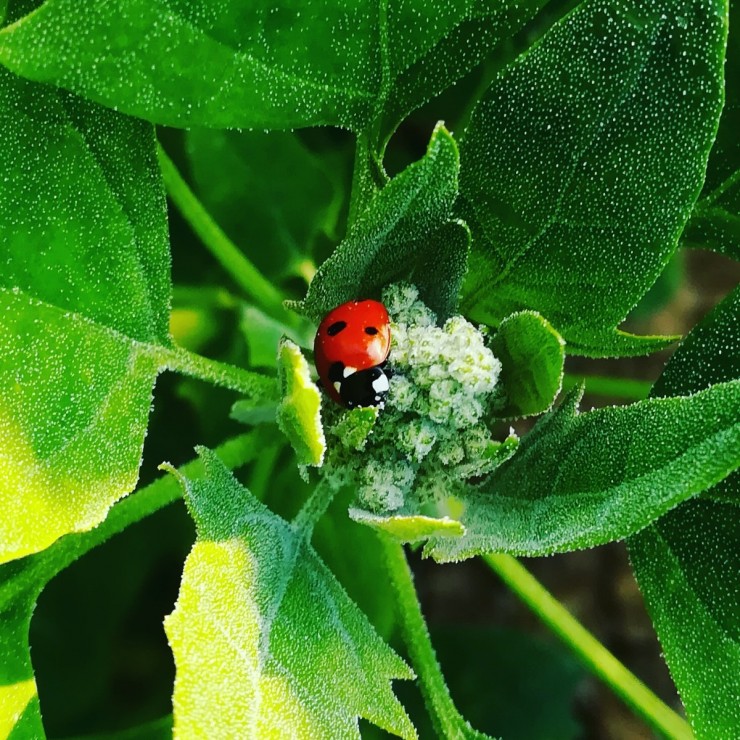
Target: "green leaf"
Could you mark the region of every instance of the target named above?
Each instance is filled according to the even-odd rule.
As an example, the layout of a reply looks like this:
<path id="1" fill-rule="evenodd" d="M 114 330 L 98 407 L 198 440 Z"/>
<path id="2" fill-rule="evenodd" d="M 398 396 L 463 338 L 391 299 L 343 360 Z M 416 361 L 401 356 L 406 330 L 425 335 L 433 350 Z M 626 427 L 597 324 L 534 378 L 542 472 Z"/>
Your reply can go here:
<path id="1" fill-rule="evenodd" d="M 170 279 L 165 200 L 156 162 L 152 127 L 46 87 L 25 82 L 0 69 L 0 168 L 6 181 L 0 193 L 3 270 L 0 274 L 0 421 L 2 483 L 0 487 L 0 562 L 41 550 L 67 532 L 87 530 L 103 520 L 111 504 L 135 488 L 155 379 L 165 367 L 200 373 L 203 362 L 173 347 L 168 331 Z M 270 380 L 234 369 L 245 380 L 244 392 L 273 393 Z M 221 368 L 211 378 L 223 383 Z"/>
<path id="2" fill-rule="evenodd" d="M 114 505 L 106 519 L 99 527 L 85 533 L 68 535 L 58 540 L 47 550 L 0 566 L 0 737 L 41 739 L 45 737 L 41 722 L 29 646 L 29 625 L 38 597 L 49 582 L 66 567 L 92 549 L 125 529 L 129 525 L 162 508 L 179 497 L 179 487 L 174 477 L 166 476 L 155 481 L 144 489 Z M 259 454 L 259 439 L 253 435 L 243 435 L 227 442 L 218 448 L 218 453 L 229 467 L 242 465 Z M 203 467 L 199 459 L 183 466 L 183 474 L 195 479 L 203 474 Z"/>
<path id="3" fill-rule="evenodd" d="M 736 471 L 713 490 L 681 505 L 628 540 L 630 558 L 643 596 L 661 642 L 663 652 L 697 737 L 732 737 L 740 724 L 740 709 L 737 698 L 740 693 L 740 590 L 740 507 L 740 474 Z M 689 335 L 671 359 L 652 392 L 657 395 L 681 394 L 702 389 L 740 377 L 740 291 L 739 287 L 711 312 Z M 737 417 L 740 404 L 731 407 Z"/>
<path id="4" fill-rule="evenodd" d="M 701 197 L 682 236 L 684 244 L 694 247 L 712 249 L 740 261 L 740 140 L 737 133 L 740 128 L 740 31 L 740 4 L 731 1 L 729 10 L 730 24 L 725 69 L 725 101 L 715 142 L 708 162 L 707 175 Z"/>
<path id="5" fill-rule="evenodd" d="M 215 4 L 200 0 L 116 0 L 85 5 L 71 0 L 48 0 L 39 9 L 0 34 L 0 62 L 24 77 L 69 88 L 91 99 L 157 123 L 178 126 L 235 127 L 284 129 L 303 126 L 337 125 L 360 131 L 382 116 L 390 129 L 403 115 L 449 85 L 485 58 L 488 50 L 520 28 L 543 4 L 543 0 L 473 3 L 468 0 L 429 3 L 422 0 L 382 5 L 364 0 L 351 3 L 305 3 L 298 6 L 229 2 Z"/>
<path id="6" fill-rule="evenodd" d="M 195 129 L 186 133 L 186 145 L 199 198 L 208 211 L 231 239 L 245 250 L 251 261 L 264 273 L 280 277 L 303 276 L 312 269 L 312 249 L 321 234 L 334 235 L 342 199 L 338 175 L 306 148 L 294 133 L 235 132 Z"/>
<path id="7" fill-rule="evenodd" d="M 22 577 L 26 564 L 22 562 L 0 566 L 0 674 L 0 738 L 44 738 L 36 686 L 31 661 L 28 637 L 31 618 L 35 603 L 44 584 L 33 579 L 28 581 Z"/>
<path id="8" fill-rule="evenodd" d="M 445 516 L 440 518 L 421 515 L 391 515 L 385 516 L 377 515 L 367 511 L 355 508 L 349 508 L 349 515 L 353 520 L 389 535 L 400 542 L 405 543 L 416 543 L 432 537 L 459 537 L 465 533 L 465 528 L 460 522 Z"/>
<path id="9" fill-rule="evenodd" d="M 181 478 L 187 502 L 197 526 L 198 538 L 186 563 L 176 610 L 166 618 L 165 628 L 174 652 L 177 671 L 174 696 L 175 732 L 188 737 L 202 733 L 214 737 L 264 735 L 359 738 L 357 721 L 360 716 L 402 737 L 416 737 L 412 726 L 389 686 L 393 678 L 412 678 L 411 670 L 383 642 L 306 541 L 303 533 L 268 510 L 231 476 L 213 452 L 200 449 L 207 476 L 199 482 Z"/>
<path id="10" fill-rule="evenodd" d="M 3 482 L 0 486 L 0 561 L 43 549 L 65 532 L 88 529 L 102 520 L 111 504 L 135 487 L 153 387 L 160 363 L 154 349 L 168 347 L 169 262 L 164 196 L 157 174 L 152 127 L 16 78 L 0 70 L 0 166 L 6 181 L 0 193 L 0 226 L 4 267 L 0 275 L 0 429 Z"/>
<path id="11" fill-rule="evenodd" d="M 637 338 L 614 330 L 658 276 L 674 249 L 702 185 L 706 164 L 721 110 L 724 51 L 727 28 L 726 0 L 657 0 L 648 4 L 634 0 L 615 4 L 607 0 L 586 0 L 556 25 L 534 47 L 496 78 L 475 110 L 461 146 L 461 214 L 473 231 L 473 249 L 462 308 L 472 318 L 495 325 L 510 313 L 524 309 L 538 310 L 565 338 L 571 352 L 596 356 L 609 356 L 654 351 L 668 340 Z"/>
<path id="12" fill-rule="evenodd" d="M 459 560 L 485 552 L 506 552 L 519 555 L 541 555 L 595 546 L 632 535 L 681 502 L 723 479 L 739 466 L 740 432 L 740 381 L 720 384 L 691 396 L 666 399 L 650 399 L 622 407 L 607 407 L 579 415 L 575 410 L 581 393 L 572 392 L 560 406 L 541 420 L 520 445 L 517 453 L 501 466 L 480 486 L 471 486 L 461 498 L 465 508 L 460 519 L 467 533 L 458 539 L 431 540 L 426 551 L 439 561 Z"/>
<path id="13" fill-rule="evenodd" d="M 390 181 L 374 198 L 355 222 L 346 238 L 318 270 L 310 286 L 301 308 L 317 322 L 330 310 L 346 301 L 360 297 L 379 297 L 381 288 L 392 281 L 409 278 L 418 286 L 422 300 L 443 320 L 454 311 L 467 260 L 470 234 L 463 223 L 448 220 L 457 194 L 459 161 L 456 143 L 442 125 L 438 125 L 433 133 L 425 156 Z"/>
<path id="14" fill-rule="evenodd" d="M 511 315 L 502 322 L 492 342 L 491 349 L 502 364 L 500 380 L 506 395 L 506 405 L 496 414 L 505 417 L 527 416 L 540 413 L 550 408 L 561 388 L 564 363 L 564 341 L 548 322 L 536 312 L 528 311 Z"/>
<path id="15" fill-rule="evenodd" d="M 320 467 L 323 463 L 326 444 L 321 418 L 321 393 L 311 378 L 309 367 L 298 346 L 285 338 L 281 343 L 278 352 L 278 373 L 282 398 L 277 409 L 277 422 L 279 427 L 289 440 L 295 451 L 300 466 L 308 465 Z"/>

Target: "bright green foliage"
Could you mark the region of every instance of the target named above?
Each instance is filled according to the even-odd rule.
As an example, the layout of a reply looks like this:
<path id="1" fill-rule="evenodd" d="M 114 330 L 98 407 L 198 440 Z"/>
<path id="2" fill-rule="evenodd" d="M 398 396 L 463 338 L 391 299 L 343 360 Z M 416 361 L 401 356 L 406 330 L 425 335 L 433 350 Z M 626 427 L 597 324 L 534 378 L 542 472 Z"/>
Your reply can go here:
<path id="1" fill-rule="evenodd" d="M 363 0 L 356 2 L 307 2 L 295 7 L 264 1 L 246 3 L 230 0 L 214 3 L 203 0 L 102 0 L 82 4 L 72 0 L 47 0 L 38 11 L 2 33 L 0 40 L 0 62 L 25 77 L 69 88 L 97 101 L 157 123 L 179 126 L 236 127 L 274 129 L 333 124 L 359 131 L 378 119 L 385 119 L 383 128 L 393 128 L 398 119 L 449 85 L 482 60 L 489 49 L 521 27 L 545 0 L 473 2 L 469 0 L 393 2 L 383 5 Z"/>
<path id="2" fill-rule="evenodd" d="M 221 227 L 263 272 L 277 277 L 294 276 L 310 277 L 312 249 L 320 235 L 334 236 L 342 199 L 336 169 L 331 170 L 305 147 L 294 133 L 273 132 L 269 133 L 221 131 L 195 129 L 186 133 L 186 144 L 199 199 Z"/>
<path id="3" fill-rule="evenodd" d="M 22 577 L 25 562 L 0 565 L 0 622 L 2 626 L 0 633 L 0 737 L 31 738 L 44 738 L 38 700 L 31 661 L 28 634 L 32 612 L 43 584 L 33 579 L 29 583 Z"/>
<path id="4" fill-rule="evenodd" d="M 465 270 L 469 243 L 469 233 L 464 223 L 448 221 L 457 195 L 459 161 L 456 143 L 442 125 L 438 125 L 433 134 L 425 156 L 390 181 L 373 199 L 329 259 L 322 264 L 311 283 L 301 309 L 317 322 L 330 310 L 346 301 L 360 297 L 379 297 L 382 287 L 395 280 L 412 277 L 425 303 L 443 320 L 454 311 Z"/>
<path id="5" fill-rule="evenodd" d="M 663 652 L 684 703 L 688 717 L 698 737 L 732 737 L 740 725 L 740 592 L 740 472 L 735 472 L 714 489 L 715 495 L 698 497 L 680 505 L 628 541 L 631 562 L 662 645 Z M 658 396 L 693 392 L 740 377 L 740 287 L 723 302 L 693 330 L 673 357 L 655 386 L 653 394 Z M 736 402 L 731 409 L 740 417 L 740 404 Z M 736 459 L 740 457 L 739 446 L 733 451 Z"/>
<path id="6" fill-rule="evenodd" d="M 572 392 L 560 406 L 540 421 L 520 445 L 517 453 L 479 486 L 470 488 L 461 497 L 465 507 L 461 520 L 467 531 L 464 537 L 430 542 L 425 550 L 440 562 L 459 560 L 484 552 L 506 552 L 523 555 L 541 555 L 594 546 L 629 536 L 681 502 L 721 480 L 739 466 L 740 432 L 740 380 L 718 385 L 694 395 L 672 399 L 651 399 L 623 407 L 609 407 L 578 415 L 576 408 L 580 394 Z"/>
<path id="7" fill-rule="evenodd" d="M 563 374 L 564 354 L 564 342 L 560 336 L 542 316 L 531 310 L 508 316 L 500 325 L 492 342 L 492 350 L 502 363 L 501 382 L 505 396 L 505 405 L 496 413 L 506 417 L 526 416 L 541 413 L 550 408 L 561 387 Z"/>
<path id="8" fill-rule="evenodd" d="M 572 353 L 608 356 L 649 352 L 662 345 L 658 338 L 638 339 L 614 329 L 655 280 L 674 249 L 700 189 L 722 102 L 723 62 L 727 25 L 725 0 L 657 0 L 653 2 L 586 0 L 547 33 L 542 41 L 496 78 L 474 112 L 461 149 L 461 212 L 474 234 L 469 278 L 465 286 L 464 311 L 472 317 L 495 325 L 514 310 L 535 309 L 565 338 Z"/>
<path id="9" fill-rule="evenodd" d="M 278 353 L 278 371 L 282 398 L 277 410 L 277 421 L 280 428 L 290 441 L 295 451 L 299 465 L 322 466 L 326 445 L 321 420 L 321 394 L 311 378 L 308 364 L 297 345 L 286 339 L 281 342 Z"/>
<path id="10" fill-rule="evenodd" d="M 395 539 L 404 543 L 414 543 L 426 540 L 433 536 L 454 537 L 464 535 L 465 529 L 461 523 L 448 517 L 437 518 L 423 515 L 400 515 L 380 516 L 361 509 L 350 508 L 349 515 L 353 520 L 390 535 Z"/>
<path id="11" fill-rule="evenodd" d="M 390 689 L 390 679 L 413 677 L 409 669 L 382 641 L 306 541 L 304 533 L 269 511 L 232 477 L 214 453 L 200 449 L 207 475 L 201 482 L 182 478 L 187 503 L 197 525 L 198 538 L 186 563 L 177 606 L 165 624 L 177 665 L 174 700 L 175 736 L 244 737 L 260 736 L 360 738 L 356 721 L 360 716 L 402 737 L 416 737 L 411 724 Z"/>
<path id="12" fill-rule="evenodd" d="M 0 276 L 0 420 L 2 482 L 0 486 L 0 561 L 43 549 L 65 532 L 86 529 L 101 521 L 110 505 L 135 487 L 154 381 L 162 361 L 155 354 L 168 344 L 169 263 L 163 191 L 156 175 L 152 127 L 0 72 L 0 168 L 6 180 L 0 194 L 0 224 L 4 266 Z"/>

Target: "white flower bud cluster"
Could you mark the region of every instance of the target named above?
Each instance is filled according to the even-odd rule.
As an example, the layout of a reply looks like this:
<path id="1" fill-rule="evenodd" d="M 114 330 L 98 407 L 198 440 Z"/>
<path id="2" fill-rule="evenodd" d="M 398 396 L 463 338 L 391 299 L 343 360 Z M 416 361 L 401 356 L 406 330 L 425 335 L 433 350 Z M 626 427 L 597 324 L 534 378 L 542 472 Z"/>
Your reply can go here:
<path id="1" fill-rule="evenodd" d="M 492 441 L 484 416 L 499 378 L 501 364 L 486 346 L 483 333 L 461 316 L 453 316 L 438 328 L 434 313 L 421 302 L 415 285 L 391 285 L 384 291 L 383 300 L 391 318 L 390 388 L 385 407 L 380 413 L 362 451 L 337 444 L 323 471 L 344 483 L 349 481 L 357 490 L 359 505 L 379 513 L 389 513 L 439 499 L 453 492 L 456 482 L 485 474 L 491 469 L 499 443 Z M 340 422 L 333 411 L 327 418 L 330 433 L 341 424 L 344 438 L 349 412 L 342 412 Z"/>

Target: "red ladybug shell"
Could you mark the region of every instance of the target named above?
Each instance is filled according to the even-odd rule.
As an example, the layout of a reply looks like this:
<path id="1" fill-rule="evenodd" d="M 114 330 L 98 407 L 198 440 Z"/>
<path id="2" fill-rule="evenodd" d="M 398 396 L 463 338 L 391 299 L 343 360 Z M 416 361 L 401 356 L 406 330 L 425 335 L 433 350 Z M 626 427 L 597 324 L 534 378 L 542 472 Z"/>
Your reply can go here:
<path id="1" fill-rule="evenodd" d="M 344 376 L 380 365 L 386 360 L 390 349 L 390 326 L 388 313 L 384 305 L 377 301 L 367 299 L 350 301 L 339 306 L 328 313 L 319 326 L 314 342 L 315 364 L 322 383 L 328 394 L 338 403 L 342 403 L 336 386 L 337 378 L 330 379 L 332 368 L 337 363 L 342 363 Z"/>

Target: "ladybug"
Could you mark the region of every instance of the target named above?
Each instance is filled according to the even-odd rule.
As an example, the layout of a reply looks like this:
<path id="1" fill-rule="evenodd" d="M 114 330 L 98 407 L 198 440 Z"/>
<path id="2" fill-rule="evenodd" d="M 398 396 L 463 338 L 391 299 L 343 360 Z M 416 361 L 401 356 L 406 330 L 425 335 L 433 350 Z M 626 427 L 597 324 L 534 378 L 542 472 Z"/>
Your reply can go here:
<path id="1" fill-rule="evenodd" d="M 324 318 L 319 326 L 314 343 L 315 364 L 322 385 L 333 400 L 349 408 L 382 405 L 389 388 L 388 374 L 384 368 L 390 349 L 390 322 L 386 308 L 382 303 L 368 299 L 348 301 L 330 311 Z"/>

